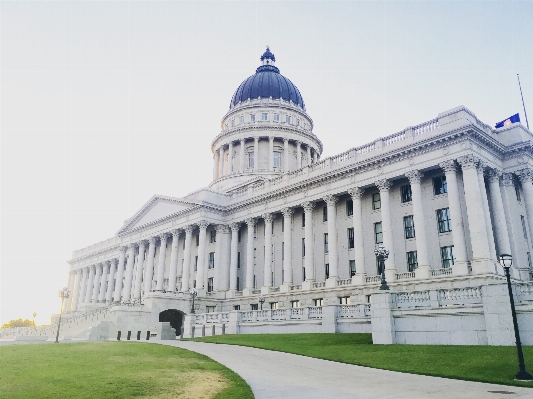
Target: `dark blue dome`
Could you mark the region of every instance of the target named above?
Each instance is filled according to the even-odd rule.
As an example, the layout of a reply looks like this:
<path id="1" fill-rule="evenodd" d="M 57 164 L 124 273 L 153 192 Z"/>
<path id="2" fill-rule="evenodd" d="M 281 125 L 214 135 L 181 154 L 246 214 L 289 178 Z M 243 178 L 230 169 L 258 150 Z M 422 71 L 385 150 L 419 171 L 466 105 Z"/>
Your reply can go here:
<path id="1" fill-rule="evenodd" d="M 297 87 L 288 79 L 282 75 L 277 67 L 267 64 L 257 68 L 255 74 L 249 77 L 241 83 L 231 99 L 230 108 L 249 99 L 266 98 L 289 100 L 298 105 L 305 110 L 305 105 L 302 97 Z M 269 59 L 275 62 L 275 58 L 267 46 L 266 52 L 261 56 L 261 60 Z"/>

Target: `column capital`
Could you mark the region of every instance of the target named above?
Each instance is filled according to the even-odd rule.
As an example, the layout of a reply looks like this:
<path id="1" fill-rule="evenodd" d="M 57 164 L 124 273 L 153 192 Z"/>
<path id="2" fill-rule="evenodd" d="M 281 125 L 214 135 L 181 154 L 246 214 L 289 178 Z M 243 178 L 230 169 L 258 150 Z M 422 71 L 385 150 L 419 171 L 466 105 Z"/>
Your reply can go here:
<path id="1" fill-rule="evenodd" d="M 230 231 L 229 226 L 224 224 L 219 224 L 215 226 L 215 229 L 217 233 L 229 233 Z"/>
<path id="2" fill-rule="evenodd" d="M 125 253 L 127 249 L 127 247 L 125 246 L 120 246 L 118 249 L 121 254 L 125 254 Z"/>
<path id="3" fill-rule="evenodd" d="M 194 229 L 194 225 L 189 225 L 184 227 L 184 230 L 186 234 L 192 234 L 192 233 Z"/>
<path id="4" fill-rule="evenodd" d="M 469 154 L 459 157 L 457 160 L 458 162 L 461 166 L 463 170 L 468 169 L 472 169 L 477 168 L 477 166 L 479 162 L 479 158 L 474 156 L 473 154 Z"/>
<path id="5" fill-rule="evenodd" d="M 305 213 L 312 212 L 315 206 L 315 203 L 310 201 L 306 201 L 308 202 L 301 203 L 303 204 L 301 205 L 305 212 Z"/>
<path id="6" fill-rule="evenodd" d="M 503 173 L 502 176 L 501 185 L 510 187 L 513 186 L 514 186 L 514 177 L 512 173 Z"/>
<path id="7" fill-rule="evenodd" d="M 257 143 L 259 141 L 259 137 L 254 137 L 254 141 Z"/>
<path id="8" fill-rule="evenodd" d="M 265 222 L 272 222 L 274 218 L 272 213 L 266 213 L 262 215 L 262 219 L 263 218 Z"/>
<path id="9" fill-rule="evenodd" d="M 334 206 L 338 200 L 338 198 L 336 195 L 332 194 L 328 194 L 323 198 L 327 205 L 330 206 Z"/>
<path id="10" fill-rule="evenodd" d="M 143 239 L 141 240 L 137 243 L 137 244 L 139 248 L 144 247 L 142 248 L 146 247 L 147 243 L 148 245 L 148 241 Z"/>
<path id="11" fill-rule="evenodd" d="M 354 199 L 356 198 L 359 199 L 363 196 L 364 192 L 364 188 L 357 187 L 353 187 L 347 190 L 348 194 L 352 197 L 350 198 Z"/>
<path id="12" fill-rule="evenodd" d="M 106 266 L 110 266 L 111 262 L 111 260 L 106 260 L 108 261 L 103 262 Z"/>
<path id="13" fill-rule="evenodd" d="M 375 182 L 375 184 L 379 189 L 380 192 L 385 191 L 389 191 L 392 184 L 390 180 L 386 179 L 382 179 Z"/>
<path id="14" fill-rule="evenodd" d="M 248 228 L 254 227 L 257 222 L 258 221 L 254 218 L 249 218 L 245 220 L 245 224 L 246 223 Z"/>
<path id="15" fill-rule="evenodd" d="M 289 141 L 290 140 L 286 137 L 283 138 L 284 143 L 288 143 Z"/>
<path id="16" fill-rule="evenodd" d="M 283 208 L 281 211 L 284 217 L 291 217 L 293 215 L 294 211 L 294 209 L 292 208 L 286 207 L 288 208 Z"/>
<path id="17" fill-rule="evenodd" d="M 457 166 L 455 160 L 449 160 L 439 163 L 439 167 L 445 171 L 445 173 L 456 172 L 457 168 Z"/>
<path id="18" fill-rule="evenodd" d="M 94 264 L 89 266 L 89 271 L 97 270 L 96 269 L 96 265 Z"/>
<path id="19" fill-rule="evenodd" d="M 202 220 L 197 223 L 197 224 L 200 229 L 205 229 L 203 230 L 207 229 L 207 228 L 210 224 L 210 223 L 204 220 Z"/>
<path id="20" fill-rule="evenodd" d="M 171 232 L 173 239 L 179 239 L 180 233 L 181 235 L 181 230 L 179 229 L 175 229 L 171 231 Z"/>
<path id="21" fill-rule="evenodd" d="M 230 227 L 232 231 L 238 231 L 240 229 L 241 223 L 237 222 L 234 222 L 230 224 Z"/>
<path id="22" fill-rule="evenodd" d="M 489 169 L 487 173 L 488 179 L 490 183 L 497 182 L 499 185 L 500 181 L 500 177 L 501 177 L 503 173 L 501 170 L 495 169 Z"/>
<path id="23" fill-rule="evenodd" d="M 302 142 L 298 140 L 297 139 L 296 144 L 297 146 L 301 146 Z"/>
<path id="24" fill-rule="evenodd" d="M 155 236 L 148 238 L 148 242 L 150 246 L 155 245 L 157 241 L 157 237 Z"/>
<path id="25" fill-rule="evenodd" d="M 273 142 L 275 138 L 274 136 L 268 136 L 269 141 Z"/>
<path id="26" fill-rule="evenodd" d="M 118 259 L 116 258 L 112 258 L 110 261 L 111 264 L 116 266 L 118 263 Z"/>
<path id="27" fill-rule="evenodd" d="M 159 234 L 159 238 L 161 242 L 166 242 L 168 238 L 169 234 L 166 232 Z"/>
<path id="28" fill-rule="evenodd" d="M 134 251 L 136 249 L 137 245 L 137 243 L 129 243 L 127 246 L 128 251 L 132 250 Z"/>
<path id="29" fill-rule="evenodd" d="M 520 181 L 523 184 L 529 183 L 530 185 L 532 182 L 533 176 L 533 172 L 530 168 L 527 168 L 517 171 L 517 174 Z"/>
<path id="30" fill-rule="evenodd" d="M 422 173 L 418 170 L 411 170 L 413 171 L 406 172 L 405 175 L 408 179 L 411 185 L 412 184 L 420 184 L 421 182 L 421 178 L 423 177 L 423 173 Z"/>

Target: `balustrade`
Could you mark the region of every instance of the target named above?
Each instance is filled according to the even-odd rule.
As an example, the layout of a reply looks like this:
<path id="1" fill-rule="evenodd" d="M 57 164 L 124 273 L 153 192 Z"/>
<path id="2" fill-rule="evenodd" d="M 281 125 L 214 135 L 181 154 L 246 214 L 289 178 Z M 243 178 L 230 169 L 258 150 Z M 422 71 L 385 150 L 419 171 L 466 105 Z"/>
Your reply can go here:
<path id="1" fill-rule="evenodd" d="M 396 304 L 397 308 L 413 308 L 430 307 L 431 305 L 430 300 L 430 296 L 429 291 L 419 291 L 421 292 L 397 293 L 396 296 Z"/>
<path id="2" fill-rule="evenodd" d="M 397 273 L 395 276 L 395 280 L 399 280 L 414 279 L 415 277 L 415 272 L 408 272 L 404 273 Z"/>
<path id="3" fill-rule="evenodd" d="M 439 269 L 435 269 L 431 270 L 431 277 L 435 277 L 448 275 L 452 275 L 452 268 L 443 268 Z"/>
<path id="4" fill-rule="evenodd" d="M 460 305 L 469 304 L 482 303 L 482 295 L 481 288 L 477 287 L 472 288 L 462 288 L 446 290 L 438 290 L 438 298 L 440 306 L 445 306 Z"/>

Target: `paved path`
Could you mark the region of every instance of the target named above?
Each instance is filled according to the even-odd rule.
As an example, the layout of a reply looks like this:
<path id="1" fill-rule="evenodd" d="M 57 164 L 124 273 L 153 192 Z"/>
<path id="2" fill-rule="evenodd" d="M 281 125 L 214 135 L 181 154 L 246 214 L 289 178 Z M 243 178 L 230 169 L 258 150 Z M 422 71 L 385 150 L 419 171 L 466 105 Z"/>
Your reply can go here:
<path id="1" fill-rule="evenodd" d="M 184 341 L 151 341 L 151 342 L 183 348 L 203 354 L 233 370 L 246 380 L 252 389 L 256 399 L 284 398 L 297 399 L 405 399 L 487 399 L 510 398 L 533 399 L 533 389 L 463 381 L 380 370 L 279 352 L 240 346 Z"/>

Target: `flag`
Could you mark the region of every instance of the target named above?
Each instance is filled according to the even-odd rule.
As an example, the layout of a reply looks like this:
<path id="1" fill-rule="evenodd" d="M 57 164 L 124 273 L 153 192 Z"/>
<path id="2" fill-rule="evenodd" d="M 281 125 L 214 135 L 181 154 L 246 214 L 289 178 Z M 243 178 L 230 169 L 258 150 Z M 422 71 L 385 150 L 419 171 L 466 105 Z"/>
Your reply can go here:
<path id="1" fill-rule="evenodd" d="M 507 126 L 513 123 L 520 122 L 520 118 L 518 113 L 500 122 L 495 125 L 495 128 L 501 128 L 505 126 Z"/>

